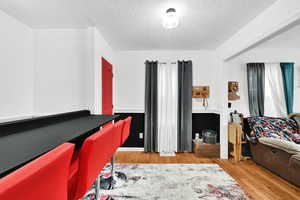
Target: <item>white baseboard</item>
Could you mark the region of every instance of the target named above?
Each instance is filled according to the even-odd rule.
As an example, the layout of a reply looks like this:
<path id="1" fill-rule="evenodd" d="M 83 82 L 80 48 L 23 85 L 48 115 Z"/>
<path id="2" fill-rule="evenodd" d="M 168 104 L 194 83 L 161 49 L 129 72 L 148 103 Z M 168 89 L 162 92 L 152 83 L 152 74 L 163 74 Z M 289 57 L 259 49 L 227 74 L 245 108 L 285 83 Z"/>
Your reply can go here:
<path id="1" fill-rule="evenodd" d="M 119 151 L 139 151 L 143 152 L 144 150 L 144 148 L 143 147 L 139 148 L 133 147 L 120 147 L 116 150 Z"/>
<path id="2" fill-rule="evenodd" d="M 176 153 L 174 152 L 160 152 L 159 155 L 160 153 L 160 157 L 169 157 L 176 156 Z"/>

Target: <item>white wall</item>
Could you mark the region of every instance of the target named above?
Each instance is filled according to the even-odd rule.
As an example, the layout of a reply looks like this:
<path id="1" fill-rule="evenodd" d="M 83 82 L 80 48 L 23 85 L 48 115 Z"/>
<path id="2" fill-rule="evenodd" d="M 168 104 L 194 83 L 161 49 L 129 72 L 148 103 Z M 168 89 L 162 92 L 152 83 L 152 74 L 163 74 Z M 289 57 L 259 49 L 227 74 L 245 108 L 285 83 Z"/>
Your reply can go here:
<path id="1" fill-rule="evenodd" d="M 238 101 L 232 101 L 232 109 L 229 109 L 229 111 L 237 110 L 247 116 L 249 116 L 248 96 L 247 87 L 247 78 L 246 63 L 253 62 L 295 62 L 295 90 L 294 95 L 295 93 L 294 106 L 294 112 L 300 112 L 300 49 L 285 49 L 275 48 L 271 49 L 261 48 L 257 48 L 249 51 L 229 61 L 225 64 L 227 76 L 227 81 L 239 81 L 241 99 Z"/>
<path id="2" fill-rule="evenodd" d="M 116 95 L 115 107 L 118 112 L 144 112 L 144 98 L 145 76 L 145 66 L 144 62 L 147 60 L 157 60 L 161 62 L 173 62 L 179 60 L 192 60 L 193 64 L 193 85 L 209 85 L 211 94 L 210 93 L 208 112 L 220 112 L 220 105 L 218 100 L 220 95 L 218 91 L 219 87 L 220 73 L 221 64 L 214 51 L 118 51 L 116 54 L 116 72 L 114 76 L 116 81 Z M 193 102 L 193 112 L 202 112 L 203 108 L 200 102 L 194 99 Z"/>
<path id="3" fill-rule="evenodd" d="M 52 113 L 65 112 L 87 108 L 87 99 L 85 91 L 86 87 L 86 69 L 90 66 L 88 62 L 88 34 L 87 29 L 37 29 L 35 32 L 35 101 L 35 110 L 36 114 L 47 114 Z"/>
<path id="4" fill-rule="evenodd" d="M 82 109 L 89 109 L 95 113 L 101 113 L 101 58 L 102 56 L 113 64 L 113 51 L 96 28 L 80 29 L 32 29 L 5 14 L 0 11 L 0 21 L 2 25 L 0 41 L 0 87 L 1 91 L 0 106 L 0 121 L 6 121 L 19 118 L 37 115 L 41 115 L 64 112 Z"/>
<path id="5" fill-rule="evenodd" d="M 113 50 L 96 28 L 93 28 L 94 48 L 94 57 L 93 55 L 94 67 L 93 75 L 94 81 L 94 113 L 102 113 L 102 64 L 101 60 L 103 56 L 108 62 L 110 62 L 113 66 L 113 70 L 115 70 L 115 64 L 114 60 L 115 54 Z M 115 95 L 116 91 L 114 89 L 113 99 L 115 99 Z M 115 87 L 115 84 L 113 84 L 113 87 Z"/>
<path id="6" fill-rule="evenodd" d="M 82 109 L 89 109 L 93 113 L 101 113 L 102 98 L 101 59 L 103 57 L 113 64 L 113 57 L 114 53 L 112 49 L 95 27 L 84 29 L 37 29 L 35 32 L 35 55 L 36 59 L 35 68 L 35 112 L 38 114 L 45 114 L 70 111 Z"/>
<path id="7" fill-rule="evenodd" d="M 0 31 L 0 99 L 0 121 L 12 118 L 29 116 L 33 114 L 33 81 L 34 77 L 33 68 L 33 33 L 32 29 L 4 13 L 0 9 L 0 22 L 1 26 Z"/>

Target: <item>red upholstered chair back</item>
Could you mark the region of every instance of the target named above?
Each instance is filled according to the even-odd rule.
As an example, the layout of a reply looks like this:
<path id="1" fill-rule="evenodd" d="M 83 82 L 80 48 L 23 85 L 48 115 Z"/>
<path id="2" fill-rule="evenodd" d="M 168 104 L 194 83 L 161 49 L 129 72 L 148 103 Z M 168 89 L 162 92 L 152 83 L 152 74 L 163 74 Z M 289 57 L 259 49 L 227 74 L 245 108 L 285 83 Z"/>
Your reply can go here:
<path id="1" fill-rule="evenodd" d="M 0 199 L 3 200 L 15 199 L 46 200 L 67 200 L 67 185 L 69 170 L 70 163 L 73 151 L 74 151 L 74 145 L 69 143 L 65 143 L 45 154 L 41 156 L 15 171 L 1 179 L 0 180 Z"/>
<path id="2" fill-rule="evenodd" d="M 124 144 L 128 137 L 130 133 L 130 129 L 132 118 L 133 117 L 128 117 L 124 120 L 125 122 L 122 133 L 122 144 Z"/>
<path id="3" fill-rule="evenodd" d="M 70 194 L 69 199 L 76 200 L 82 198 L 92 185 L 96 179 L 103 168 L 110 159 L 112 155 L 111 154 L 113 146 L 112 144 L 113 134 L 113 124 L 106 127 L 94 134 L 87 138 L 84 142 L 80 150 L 79 155 L 79 166 L 78 171 L 76 188 L 74 194 Z"/>
<path id="4" fill-rule="evenodd" d="M 113 139 L 113 143 L 114 149 L 113 148 L 114 153 L 116 151 L 118 147 L 122 145 L 122 132 L 124 127 L 125 121 L 123 120 L 121 120 L 119 121 L 114 124 Z"/>

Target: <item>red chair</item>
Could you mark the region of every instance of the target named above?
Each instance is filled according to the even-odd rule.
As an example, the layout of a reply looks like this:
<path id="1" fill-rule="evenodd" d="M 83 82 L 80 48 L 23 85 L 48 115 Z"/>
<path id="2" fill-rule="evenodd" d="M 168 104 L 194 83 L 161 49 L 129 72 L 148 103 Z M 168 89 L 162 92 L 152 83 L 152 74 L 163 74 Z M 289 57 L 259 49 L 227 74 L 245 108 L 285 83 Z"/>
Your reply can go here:
<path id="1" fill-rule="evenodd" d="M 120 147 L 122 144 L 122 132 L 124 127 L 125 121 L 123 120 L 122 120 L 118 121 L 118 122 L 114 124 L 113 142 L 114 149 L 112 150 L 116 151 L 118 147 Z"/>
<path id="2" fill-rule="evenodd" d="M 98 176 L 106 164 L 110 159 L 112 155 L 113 149 L 112 141 L 113 137 L 113 125 L 110 125 L 90 136 L 85 140 L 79 152 L 79 156 L 78 157 L 79 161 L 79 165 L 78 170 L 76 177 L 76 184 L 70 188 L 69 193 L 69 200 L 77 200 L 83 197 L 88 191 L 95 181 L 96 189 L 96 195 L 98 199 L 99 193 L 99 188 L 100 188 Z"/>
<path id="3" fill-rule="evenodd" d="M 124 120 L 119 121 L 115 124 L 114 131 L 114 135 L 118 135 L 114 138 L 117 139 L 113 142 L 116 142 L 116 140 L 120 141 L 114 145 L 118 147 L 124 144 L 128 137 L 130 133 L 130 128 L 132 117 L 129 117 Z M 113 189 L 113 187 L 116 181 L 114 179 L 114 158 L 115 160 L 114 154 L 111 159 L 111 171 L 110 188 L 108 189 Z M 127 179 L 126 174 L 122 172 L 117 172 L 120 174 L 122 173 L 124 178 Z M 120 140 L 118 140 L 118 137 L 120 137 Z M 116 150 L 118 148 L 115 148 L 115 152 Z M 123 131 L 120 131 L 121 130 Z"/>
<path id="4" fill-rule="evenodd" d="M 111 177 L 112 177 L 111 181 L 112 181 L 110 185 L 111 185 L 111 188 L 113 188 L 114 170 L 114 163 L 115 157 L 114 155 L 118 148 L 119 147 L 122 145 L 122 132 L 124 127 L 125 121 L 123 120 L 121 120 L 114 124 L 113 131 L 113 150 L 111 160 Z"/>
<path id="5" fill-rule="evenodd" d="M 0 199 L 3 200 L 15 199 L 46 200 L 67 200 L 67 183 L 69 172 L 69 168 L 72 155 L 74 149 L 74 145 L 69 143 L 65 143 L 45 154 L 41 156 L 29 163 L 8 175 L 1 179 L 0 180 Z"/>
<path id="6" fill-rule="evenodd" d="M 132 118 L 133 117 L 128 117 L 124 120 L 125 122 L 122 133 L 122 139 L 121 144 L 123 145 L 127 139 L 130 134 L 130 129 Z"/>

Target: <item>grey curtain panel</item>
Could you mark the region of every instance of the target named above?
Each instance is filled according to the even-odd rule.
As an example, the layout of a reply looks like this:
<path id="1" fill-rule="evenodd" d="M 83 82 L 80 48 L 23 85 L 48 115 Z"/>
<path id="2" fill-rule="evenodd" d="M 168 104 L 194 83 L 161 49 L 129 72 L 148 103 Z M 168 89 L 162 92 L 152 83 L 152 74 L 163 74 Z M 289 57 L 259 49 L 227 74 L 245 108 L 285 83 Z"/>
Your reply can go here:
<path id="1" fill-rule="evenodd" d="M 265 67 L 264 63 L 248 63 L 247 66 L 247 71 L 248 89 L 249 103 L 249 107 L 250 115 L 253 116 L 264 116 L 264 96 L 265 90 L 264 92 L 265 84 Z"/>
<path id="2" fill-rule="evenodd" d="M 193 80 L 192 65 L 192 61 L 178 61 L 178 152 L 192 152 L 192 84 Z"/>
<path id="3" fill-rule="evenodd" d="M 156 152 L 158 151 L 157 146 L 157 72 L 158 62 L 156 61 L 146 61 L 145 63 L 146 67 L 145 86 L 145 130 L 144 147 L 144 151 L 147 152 Z"/>

